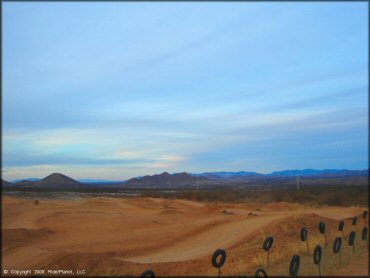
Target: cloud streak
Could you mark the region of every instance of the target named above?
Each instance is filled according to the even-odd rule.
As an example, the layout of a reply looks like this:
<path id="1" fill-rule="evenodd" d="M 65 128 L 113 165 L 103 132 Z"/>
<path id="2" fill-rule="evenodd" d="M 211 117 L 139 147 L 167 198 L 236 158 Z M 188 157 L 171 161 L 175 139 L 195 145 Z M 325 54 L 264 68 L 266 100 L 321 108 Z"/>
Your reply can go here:
<path id="1" fill-rule="evenodd" d="M 4 3 L 3 159 L 5 175 L 14 179 L 29 173 L 27 169 L 32 169 L 41 176 L 50 171 L 62 171 L 77 178 L 97 178 L 120 179 L 163 171 L 179 171 L 245 170 L 266 172 L 287 168 L 366 168 L 368 164 L 367 153 L 368 130 L 367 3 L 283 3 L 158 3 L 100 3 L 96 5 L 63 3 L 56 5 L 48 3 Z"/>

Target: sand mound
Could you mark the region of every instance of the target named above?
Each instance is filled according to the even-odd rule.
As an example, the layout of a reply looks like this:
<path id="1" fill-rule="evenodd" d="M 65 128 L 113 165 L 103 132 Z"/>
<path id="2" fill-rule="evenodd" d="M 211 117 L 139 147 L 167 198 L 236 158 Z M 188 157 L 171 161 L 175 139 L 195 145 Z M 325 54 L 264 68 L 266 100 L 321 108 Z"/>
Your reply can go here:
<path id="1" fill-rule="evenodd" d="M 166 209 L 162 211 L 158 214 L 165 214 L 163 215 L 174 214 L 183 214 L 184 212 L 174 209 Z"/>
<path id="2" fill-rule="evenodd" d="M 260 254 L 263 262 L 265 258 L 260 246 L 267 235 L 274 235 L 273 259 L 277 259 L 276 255 L 284 251 L 286 257 L 288 242 L 292 247 L 306 248 L 299 240 L 299 231 L 303 224 L 310 228 L 311 243 L 316 238 L 322 243 L 325 237 L 319 233 L 318 226 L 319 220 L 327 223 L 328 239 L 332 240 L 337 233 L 338 217 L 354 216 L 362 212 L 364 208 L 315 208 L 299 207 L 293 210 L 291 205 L 284 203 L 266 205 L 258 204 L 259 211 L 251 210 L 252 206 L 248 204 L 201 203 L 189 201 L 154 198 L 82 198 L 76 201 L 54 200 L 43 201 L 41 206 L 35 207 L 30 200 L 5 198 L 3 206 L 3 244 L 2 249 L 4 269 L 22 269 L 26 267 L 34 269 L 86 269 L 88 275 L 131 275 L 137 277 L 147 268 L 151 268 L 160 276 L 206 276 L 218 274 L 210 263 L 211 254 L 220 247 L 228 251 L 227 265 L 230 270 L 225 269 L 225 277 L 229 274 L 235 275 L 238 262 L 243 258 L 243 262 L 250 262 Z M 345 226 L 346 236 L 351 226 L 349 218 Z"/>
<path id="3" fill-rule="evenodd" d="M 270 210 L 291 210 L 300 208 L 304 207 L 302 205 L 289 203 L 285 202 L 277 202 L 275 203 L 271 203 L 264 205 L 264 208 Z"/>
<path id="4" fill-rule="evenodd" d="M 12 247 L 21 246 L 25 243 L 30 243 L 28 242 L 39 240 L 48 236 L 52 235 L 54 232 L 50 229 L 45 228 L 39 229 L 38 229 L 37 229 L 15 228 L 17 229 L 3 229 L 2 233 L 3 241 L 4 246 L 9 248 Z"/>

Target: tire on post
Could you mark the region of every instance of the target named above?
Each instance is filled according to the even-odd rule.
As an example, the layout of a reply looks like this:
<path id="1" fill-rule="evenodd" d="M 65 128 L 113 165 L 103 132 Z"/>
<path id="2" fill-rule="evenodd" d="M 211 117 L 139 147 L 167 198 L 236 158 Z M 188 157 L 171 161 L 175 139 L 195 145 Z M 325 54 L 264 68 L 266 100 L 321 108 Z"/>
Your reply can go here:
<path id="1" fill-rule="evenodd" d="M 338 237 L 334 240 L 333 247 L 333 251 L 335 254 L 339 253 L 341 249 L 342 239 L 339 237 Z"/>
<path id="2" fill-rule="evenodd" d="M 141 275 L 140 278 L 155 278 L 155 274 L 154 271 L 153 271 L 149 269 L 145 270 Z"/>
<path id="3" fill-rule="evenodd" d="M 352 231 L 349 236 L 348 241 L 349 246 L 353 246 L 355 241 L 355 233 L 356 232 Z"/>
<path id="4" fill-rule="evenodd" d="M 322 254 L 322 249 L 320 245 L 317 245 L 314 250 L 313 257 L 314 264 L 318 265 L 319 275 L 321 278 L 321 264 L 320 266 Z"/>
<path id="5" fill-rule="evenodd" d="M 269 251 L 271 249 L 273 242 L 273 238 L 272 236 L 268 236 L 265 240 L 262 247 L 265 251 Z"/>
<path id="6" fill-rule="evenodd" d="M 364 224 L 366 227 L 366 220 L 368 215 L 368 211 L 366 210 L 364 211 L 363 212 L 362 217 L 364 220 Z"/>
<path id="7" fill-rule="evenodd" d="M 217 249 L 214 253 L 212 257 L 212 265 L 216 268 L 218 268 L 218 278 L 219 276 L 221 267 L 223 266 L 226 260 L 226 254 L 225 250 L 221 249 Z"/>
<path id="8" fill-rule="evenodd" d="M 290 276 L 297 277 L 299 269 L 300 261 L 300 257 L 298 255 L 294 255 L 291 260 L 289 268 L 289 272 Z"/>
<path id="9" fill-rule="evenodd" d="M 267 273 L 264 269 L 260 268 L 258 269 L 257 269 L 255 273 L 255 277 L 268 277 Z"/>
<path id="10" fill-rule="evenodd" d="M 322 254 L 322 249 L 320 245 L 317 245 L 314 250 L 313 257 L 314 264 L 318 265 L 319 263 L 320 265 Z"/>
<path id="11" fill-rule="evenodd" d="M 367 240 L 368 234 L 368 228 L 366 227 L 364 227 L 362 231 L 362 239 L 363 241 Z"/>
<path id="12" fill-rule="evenodd" d="M 339 262 L 341 266 L 341 251 L 340 253 L 342 243 L 342 239 L 339 237 L 338 237 L 334 240 L 333 247 L 333 251 L 335 254 L 339 253 Z"/>
<path id="13" fill-rule="evenodd" d="M 267 252 L 267 256 L 266 265 L 270 264 L 269 263 L 269 258 L 270 250 L 273 244 L 273 237 L 271 236 L 267 236 L 262 246 L 262 249 L 266 251 Z"/>
<path id="14" fill-rule="evenodd" d="M 327 245 L 327 241 L 326 230 L 326 226 L 324 222 L 322 220 L 319 224 L 319 230 L 321 234 L 324 234 L 325 238 L 325 245 Z"/>
<path id="15" fill-rule="evenodd" d="M 368 242 L 368 228 L 366 227 L 364 227 L 362 231 L 362 240 L 367 242 L 365 242 L 366 244 L 366 248 L 369 249 Z"/>
<path id="16" fill-rule="evenodd" d="M 324 234 L 326 229 L 325 223 L 321 221 L 319 224 L 319 230 L 321 234 Z"/>
<path id="17" fill-rule="evenodd" d="M 307 254 L 309 254 L 309 250 L 308 235 L 308 231 L 306 227 L 304 227 L 301 229 L 300 236 L 301 241 L 306 241 L 307 250 Z"/>
<path id="18" fill-rule="evenodd" d="M 352 221 L 352 225 L 355 226 L 357 223 L 357 218 L 359 217 L 355 216 Z"/>
<path id="19" fill-rule="evenodd" d="M 355 235 L 356 235 L 354 231 L 352 231 L 349 236 L 348 241 L 349 246 L 352 246 L 353 250 L 353 254 L 355 254 Z"/>
<path id="20" fill-rule="evenodd" d="M 300 234 L 301 240 L 301 241 L 305 241 L 307 240 L 307 236 L 308 232 L 306 227 L 303 227 L 301 230 Z"/>
<path id="21" fill-rule="evenodd" d="M 344 229 L 344 222 L 342 219 L 339 223 L 338 231 L 339 229 L 339 231 L 343 231 Z"/>

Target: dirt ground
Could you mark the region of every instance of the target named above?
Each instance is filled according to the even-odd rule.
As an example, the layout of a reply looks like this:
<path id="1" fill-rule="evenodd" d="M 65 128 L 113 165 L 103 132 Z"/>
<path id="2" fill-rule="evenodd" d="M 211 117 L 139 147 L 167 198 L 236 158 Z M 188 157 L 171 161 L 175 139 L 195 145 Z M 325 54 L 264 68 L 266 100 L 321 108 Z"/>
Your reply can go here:
<path id="1" fill-rule="evenodd" d="M 150 268 L 159 276 L 216 276 L 218 270 L 211 265 L 212 253 L 219 248 L 226 249 L 227 259 L 220 275 L 235 276 L 247 275 L 251 276 L 258 267 L 264 267 L 270 275 L 288 275 L 289 259 L 294 254 L 305 256 L 306 244 L 299 240 L 300 227 L 305 226 L 309 229 L 310 247 L 312 251 L 315 244 L 325 245 L 324 236 L 318 232 L 318 221 L 325 221 L 327 228 L 328 253 L 335 237 L 343 235 L 337 231 L 338 220 L 346 218 L 345 231 L 345 240 L 350 230 L 355 230 L 357 254 L 351 257 L 348 251 L 347 265 L 336 265 L 328 261 L 323 269 L 327 275 L 340 275 L 342 269 L 354 269 L 349 274 L 368 276 L 367 251 L 366 242 L 361 242 L 361 228 L 366 224 L 360 216 L 365 208 L 353 207 L 328 207 L 314 208 L 285 203 L 276 203 L 263 206 L 255 204 L 242 204 L 200 203 L 191 201 L 148 198 L 124 198 L 92 197 L 73 200 L 62 200 L 42 199 L 36 206 L 31 199 L 22 199 L 2 196 L 2 275 L 6 269 L 9 275 L 11 270 L 72 270 L 74 274 L 83 270 L 90 276 L 97 275 L 138 276 L 146 269 Z M 274 235 L 274 241 L 269 265 L 266 265 L 266 253 L 261 248 L 264 238 L 268 235 Z M 318 275 L 315 265 L 309 261 L 310 256 L 306 254 L 308 261 L 302 264 L 302 271 L 308 275 Z M 351 218 L 356 215 L 360 215 L 356 226 L 351 226 Z M 336 262 L 336 258 L 331 254 L 332 260 Z M 343 248 L 350 248 L 343 243 Z"/>

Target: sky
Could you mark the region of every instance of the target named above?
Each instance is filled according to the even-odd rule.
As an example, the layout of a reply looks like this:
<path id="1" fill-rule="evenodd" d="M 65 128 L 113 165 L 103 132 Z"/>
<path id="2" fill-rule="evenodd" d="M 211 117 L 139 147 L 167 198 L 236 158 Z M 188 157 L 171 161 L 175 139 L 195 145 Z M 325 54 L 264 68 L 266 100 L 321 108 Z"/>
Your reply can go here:
<path id="1" fill-rule="evenodd" d="M 276 2 L 200 2 L 112 2 L 108 3 L 96 2 L 77 3 L 67 2 L 3 2 L 2 125 L 2 176 L 7 180 L 35 177 L 42 178 L 54 172 L 60 172 L 76 179 L 88 178 L 122 180 L 137 176 L 164 172 L 255 171 L 263 173 L 287 169 L 368 169 L 368 39 L 368 2 Z"/>

